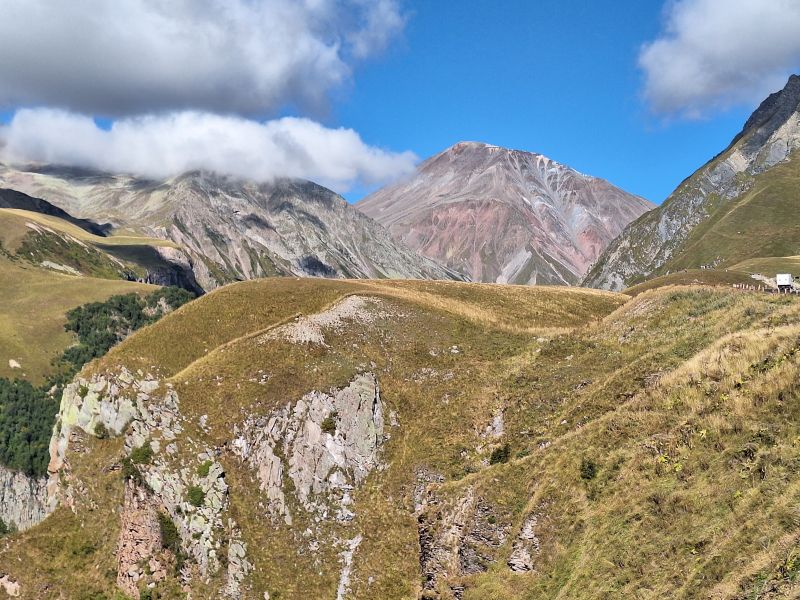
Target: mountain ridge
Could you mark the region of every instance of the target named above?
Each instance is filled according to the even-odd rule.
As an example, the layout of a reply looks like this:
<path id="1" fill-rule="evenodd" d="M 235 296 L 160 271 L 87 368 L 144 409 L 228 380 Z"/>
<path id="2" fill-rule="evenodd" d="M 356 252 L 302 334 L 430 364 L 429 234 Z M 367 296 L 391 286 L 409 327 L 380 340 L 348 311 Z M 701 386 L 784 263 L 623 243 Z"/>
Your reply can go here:
<path id="1" fill-rule="evenodd" d="M 796 149 L 800 147 L 800 77 L 792 75 L 784 88 L 765 99 L 748 119 L 741 131 L 724 150 L 684 180 L 663 204 L 630 224 L 606 249 L 583 280 L 584 285 L 619 290 L 653 276 L 664 275 L 674 269 L 724 266 L 749 258 L 769 256 L 763 252 L 783 251 L 796 255 L 800 249 L 800 236 L 792 232 L 800 223 L 796 217 L 798 200 L 796 186 L 792 185 Z M 763 236 L 778 236 L 786 241 L 772 248 L 760 242 Z M 752 200 L 767 189 L 771 203 L 748 206 Z M 789 220 L 769 225 L 770 214 L 779 211 Z M 723 241 L 731 236 L 741 236 L 741 240 L 732 245 Z M 759 242 L 748 249 L 748 230 L 752 239 Z M 707 247 L 699 253 L 692 250 L 699 245 Z M 715 249 L 714 236 L 722 246 Z"/>
<path id="2" fill-rule="evenodd" d="M 252 182 L 202 171 L 192 171 L 160 181 L 45 165 L 15 168 L 0 165 L 0 183 L 43 198 L 79 217 L 112 222 L 117 234 L 133 232 L 172 241 L 188 254 L 197 281 L 206 291 L 236 280 L 279 275 L 301 276 L 456 279 L 463 277 L 393 241 L 383 227 L 350 206 L 341 196 L 315 183 L 297 179 L 278 179 L 265 183 Z"/>

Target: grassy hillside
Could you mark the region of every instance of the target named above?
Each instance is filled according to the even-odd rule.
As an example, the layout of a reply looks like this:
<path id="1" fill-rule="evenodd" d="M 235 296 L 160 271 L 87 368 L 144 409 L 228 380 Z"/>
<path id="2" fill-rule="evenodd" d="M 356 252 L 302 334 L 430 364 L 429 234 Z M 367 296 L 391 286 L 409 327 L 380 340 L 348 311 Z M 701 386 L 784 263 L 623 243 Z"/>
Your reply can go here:
<path id="1" fill-rule="evenodd" d="M 124 236 L 99 237 L 61 218 L 24 210 L 0 208 L 0 252 L 8 258 L 21 260 L 56 271 L 108 279 L 143 279 L 148 271 L 153 271 L 164 267 L 166 262 L 156 251 L 157 247 L 176 247 L 173 243 L 152 238 Z"/>
<path id="2" fill-rule="evenodd" d="M 241 583 L 244 598 L 334 598 L 338 587 L 346 598 L 718 598 L 790 598 L 798 593 L 800 421 L 800 303 L 791 298 L 700 287 L 649 290 L 635 297 L 579 290 L 420 282 L 366 282 L 279 279 L 232 284 L 189 304 L 133 336 L 84 370 L 83 376 L 120 372 L 121 366 L 152 373 L 179 397 L 181 430 L 172 455 L 160 444 L 152 457 L 133 456 L 121 437 L 99 438 L 77 430 L 63 479 L 74 489 L 74 511 L 61 507 L 41 525 L 11 537 L 0 553 L 0 570 L 19 582 L 28 597 L 111 598 L 115 592 L 117 538 L 126 532 L 120 521 L 125 459 L 147 473 L 155 464 L 205 481 L 211 463 L 219 463 L 228 489 L 217 538 L 223 549 L 241 538 L 252 567 Z M 385 422 L 379 465 L 352 492 L 352 521 L 318 517 L 304 510 L 285 471 L 283 483 L 293 522 L 272 516 L 253 467 L 236 453 L 234 440 L 248 419 L 273 419 L 309 392 L 341 389 L 366 371 L 378 378 Z M 225 585 L 225 566 L 202 577 L 188 558 L 192 597 L 217 597 Z M 324 314 L 321 342 L 296 342 L 286 331 L 310 331 L 314 314 Z M 178 576 L 172 571 L 149 592 L 152 597 L 181 597 Z M 364 300 L 359 311 L 334 320 L 329 310 L 354 295 Z M 357 540 L 349 580 L 342 589 L 345 540 Z M 511 571 L 523 549 L 528 555 L 529 571 Z M 197 489 L 181 510 L 205 504 Z M 157 556 L 168 563 L 179 556 L 168 547 Z M 156 490 L 152 496 L 166 511 L 167 496 Z M 321 428 L 338 428 L 335 414 Z M 148 400 L 156 411 L 157 392 Z"/>
<path id="3" fill-rule="evenodd" d="M 754 177 L 751 188 L 735 201 L 723 202 L 709 202 L 710 217 L 695 228 L 671 259 L 655 272 L 661 274 L 687 268 L 696 268 L 702 265 L 713 265 L 718 268 L 729 267 L 748 259 L 787 256 L 796 256 L 800 251 L 800 157 L 795 156 L 790 160 Z"/>
<path id="4" fill-rule="evenodd" d="M 47 271 L 19 261 L 11 261 L 0 255 L 0 287 L 2 294 L 0 305 L 0 377 L 24 378 L 36 383 L 40 382 L 49 371 L 52 360 L 74 341 L 74 336 L 64 330 L 67 311 L 87 302 L 103 300 L 113 295 L 132 292 L 145 293 L 153 291 L 158 287 L 126 281 L 79 277 Z M 13 370 L 9 364 L 10 359 L 16 361 L 22 368 Z"/>
<path id="5" fill-rule="evenodd" d="M 757 285 L 761 283 L 750 277 L 751 273 L 760 273 L 760 271 L 748 271 L 738 269 L 689 269 L 675 273 L 650 279 L 642 283 L 626 289 L 624 293 L 635 296 L 646 291 L 667 286 L 680 285 L 698 285 L 730 287 L 735 284 Z"/>
<path id="6" fill-rule="evenodd" d="M 75 225 L 57 217 L 25 210 L 0 208 L 0 216 L 15 216 L 28 221 L 32 221 L 60 232 L 68 234 L 77 239 L 97 245 L 114 246 L 146 245 L 151 246 L 178 247 L 175 243 L 168 240 L 139 236 L 117 235 L 103 237 L 95 235 Z"/>
<path id="7" fill-rule="evenodd" d="M 773 277 L 778 273 L 790 273 L 796 276 L 800 275 L 800 256 L 786 256 L 784 257 L 766 257 L 746 260 L 733 266 L 732 269 L 748 273 L 753 273 Z"/>

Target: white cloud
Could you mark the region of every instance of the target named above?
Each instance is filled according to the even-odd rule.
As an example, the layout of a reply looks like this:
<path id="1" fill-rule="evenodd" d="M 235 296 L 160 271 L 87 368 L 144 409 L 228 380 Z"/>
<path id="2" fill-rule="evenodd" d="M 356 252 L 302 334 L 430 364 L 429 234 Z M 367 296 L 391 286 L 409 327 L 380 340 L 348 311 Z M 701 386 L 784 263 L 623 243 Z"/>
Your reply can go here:
<path id="1" fill-rule="evenodd" d="M 165 178 L 191 170 L 204 169 L 227 175 L 263 181 L 279 177 L 307 178 L 343 193 L 353 186 L 382 184 L 413 171 L 417 158 L 412 152 L 394 153 L 367 145 L 354 130 L 342 128 L 331 129 L 304 118 L 282 118 L 261 123 L 243 118 L 188 111 L 117 120 L 108 130 L 98 127 L 92 118 L 59 110 L 47 109 L 25 109 L 17 112 L 9 124 L 0 128 L 0 159 L 12 163 L 33 161 L 52 164 L 86 167 L 116 173 L 129 173 L 154 178 Z"/>
<path id="2" fill-rule="evenodd" d="M 676 0 L 667 4 L 665 29 L 659 38 L 643 47 L 638 62 L 645 75 L 644 95 L 655 111 L 696 117 L 711 109 L 742 103 L 755 104 L 769 93 L 783 87 L 789 74 L 800 66 L 800 0 Z"/>
<path id="3" fill-rule="evenodd" d="M 185 109 L 262 116 L 288 105 L 317 110 L 323 108 L 328 91 L 348 81 L 355 63 L 382 50 L 405 26 L 397 0 L 3 0 L 0 18 L 0 104 L 7 107 L 30 106 L 58 107 L 88 114 L 116 116 Z"/>

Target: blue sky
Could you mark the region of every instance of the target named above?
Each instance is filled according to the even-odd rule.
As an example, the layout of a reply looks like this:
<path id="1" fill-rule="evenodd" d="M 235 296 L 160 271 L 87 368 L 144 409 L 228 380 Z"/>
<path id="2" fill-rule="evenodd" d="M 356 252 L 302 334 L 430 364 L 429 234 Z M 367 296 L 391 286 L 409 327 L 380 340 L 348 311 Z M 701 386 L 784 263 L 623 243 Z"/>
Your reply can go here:
<path id="1" fill-rule="evenodd" d="M 725 147 L 740 130 L 752 107 L 747 104 L 693 120 L 652 114 L 642 97 L 642 74 L 636 65 L 640 46 L 657 35 L 663 19 L 660 1 L 618 0 L 612 3 L 563 0 L 556 2 L 465 0 L 454 11 L 448 2 L 415 2 L 403 42 L 359 72 L 355 85 L 336 106 L 332 122 L 355 128 L 370 143 L 393 148 L 408 148 L 425 158 L 460 140 L 473 140 L 542 153 L 586 173 L 600 177 L 659 204 L 687 176 Z M 361 190 L 355 190 L 349 197 L 357 199 Z"/>
<path id="2" fill-rule="evenodd" d="M 5 0 L 0 33 L 0 160 L 12 162 L 40 161 L 162 178 L 197 168 L 264 181 L 281 175 L 315 180 L 355 201 L 371 190 L 412 172 L 417 162 L 465 139 L 537 152 L 659 203 L 684 179 L 728 144 L 756 105 L 800 69 L 800 4 L 797 0 L 462 0 L 456 3 L 416 0 L 201 0 L 182 2 L 63 3 L 50 0 Z"/>

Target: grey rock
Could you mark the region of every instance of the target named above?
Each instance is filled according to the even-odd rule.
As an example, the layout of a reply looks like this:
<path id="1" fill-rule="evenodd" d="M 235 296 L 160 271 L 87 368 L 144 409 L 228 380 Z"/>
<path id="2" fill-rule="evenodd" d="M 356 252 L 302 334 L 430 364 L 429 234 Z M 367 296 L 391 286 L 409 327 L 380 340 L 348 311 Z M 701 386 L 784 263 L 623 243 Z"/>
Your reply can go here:
<path id="1" fill-rule="evenodd" d="M 752 176 L 766 172 L 773 166 L 788 159 L 793 152 L 800 147 L 800 76 L 792 75 L 784 89 L 765 100 L 749 119 L 741 133 L 736 136 L 727 149 L 684 181 L 661 206 L 632 223 L 608 246 L 584 279 L 583 285 L 615 290 L 621 290 L 633 282 L 648 277 L 680 252 L 683 244 L 695 228 L 708 219 L 710 200 L 729 202 L 744 194 L 752 184 Z"/>
<path id="2" fill-rule="evenodd" d="M 288 405 L 266 417 L 248 420 L 236 428 L 237 437 L 232 444 L 234 452 L 254 470 L 262 491 L 266 493 L 270 513 L 291 522 L 283 481 L 284 473 L 292 480 L 294 496 L 305 510 L 324 518 L 332 509 L 340 520 L 350 520 L 352 515 L 348 508 L 352 501 L 348 492 L 358 486 L 379 463 L 379 451 L 383 441 L 383 411 L 377 379 L 370 372 L 356 377 L 347 387 L 328 394 L 316 391 L 305 395 L 293 405 Z M 335 421 L 335 431 L 323 431 L 322 425 L 327 418 Z"/>
<path id="3" fill-rule="evenodd" d="M 30 477 L 23 473 L 0 466 L 0 518 L 6 525 L 15 527 L 20 530 L 25 530 L 40 522 L 51 512 L 49 506 L 46 477 L 38 478 Z"/>

